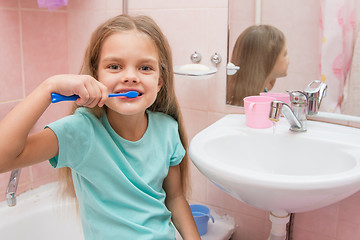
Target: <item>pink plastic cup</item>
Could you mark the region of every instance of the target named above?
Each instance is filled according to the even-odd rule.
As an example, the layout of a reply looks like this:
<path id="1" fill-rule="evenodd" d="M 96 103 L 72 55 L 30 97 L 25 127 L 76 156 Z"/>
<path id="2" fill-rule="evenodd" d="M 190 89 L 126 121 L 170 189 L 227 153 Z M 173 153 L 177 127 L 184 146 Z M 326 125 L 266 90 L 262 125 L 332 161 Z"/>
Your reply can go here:
<path id="1" fill-rule="evenodd" d="M 287 104 L 289 105 L 290 103 L 290 97 L 288 93 L 279 93 L 265 92 L 261 92 L 260 95 L 261 96 L 273 97 L 277 100 L 282 101 Z"/>
<path id="2" fill-rule="evenodd" d="M 270 105 L 272 101 L 277 100 L 273 97 L 263 96 L 250 96 L 244 98 L 244 108 L 246 116 L 246 124 L 248 127 L 260 129 L 272 127 L 272 123 L 269 119 Z"/>

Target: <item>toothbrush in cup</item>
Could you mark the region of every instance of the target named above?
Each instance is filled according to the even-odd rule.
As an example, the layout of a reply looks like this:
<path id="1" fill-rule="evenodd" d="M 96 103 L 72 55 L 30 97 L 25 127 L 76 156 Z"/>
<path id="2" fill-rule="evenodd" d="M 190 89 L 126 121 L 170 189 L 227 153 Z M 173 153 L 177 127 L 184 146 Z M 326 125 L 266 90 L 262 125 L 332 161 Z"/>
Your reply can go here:
<path id="1" fill-rule="evenodd" d="M 59 94 L 55 93 L 51 93 L 51 98 L 52 98 L 51 102 L 54 103 L 55 103 L 63 101 L 75 101 L 80 97 L 77 95 L 66 96 Z M 110 94 L 107 96 L 112 97 L 121 97 L 134 98 L 138 96 L 140 94 L 136 91 L 127 91 L 129 92 L 119 93 Z"/>

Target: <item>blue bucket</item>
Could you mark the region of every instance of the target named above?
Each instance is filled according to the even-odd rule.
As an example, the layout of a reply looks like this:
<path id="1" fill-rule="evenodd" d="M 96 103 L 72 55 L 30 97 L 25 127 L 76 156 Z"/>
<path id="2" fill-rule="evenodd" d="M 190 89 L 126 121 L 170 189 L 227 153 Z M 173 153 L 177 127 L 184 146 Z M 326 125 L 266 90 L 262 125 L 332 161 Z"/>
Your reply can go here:
<path id="1" fill-rule="evenodd" d="M 207 207 L 203 205 L 197 204 L 192 204 L 190 206 L 198 231 L 200 235 L 201 236 L 207 233 L 208 224 L 209 218 L 214 222 L 214 218 L 210 215 L 210 209 Z"/>

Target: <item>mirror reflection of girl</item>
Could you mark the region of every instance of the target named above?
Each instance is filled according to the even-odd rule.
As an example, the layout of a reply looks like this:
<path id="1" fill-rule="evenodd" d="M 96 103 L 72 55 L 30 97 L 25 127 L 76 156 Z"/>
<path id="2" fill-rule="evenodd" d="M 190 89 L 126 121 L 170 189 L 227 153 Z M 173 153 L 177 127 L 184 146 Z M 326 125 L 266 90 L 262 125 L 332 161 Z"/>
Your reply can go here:
<path id="1" fill-rule="evenodd" d="M 146 16 L 133 17 L 120 15 L 105 22 L 94 31 L 87 49 L 80 75 L 59 75 L 48 78 L 41 84 L 23 101 L 14 108 L 0 123 L 0 172 L 31 165 L 50 159 L 51 166 L 64 170 L 75 190 L 81 217 L 85 239 L 175 239 L 175 230 L 171 223 L 171 220 L 184 239 L 200 239 L 190 208 L 184 196 L 188 156 L 185 151 L 187 144 L 179 106 L 174 93 L 171 51 L 168 42 L 154 21 Z M 48 125 L 43 131 L 29 136 L 29 131 L 51 103 L 51 92 L 67 95 L 77 94 L 81 97 L 76 102 L 76 111 L 71 115 Z M 108 98 L 109 93 L 125 92 L 131 90 L 141 94 L 135 98 Z"/>
<path id="2" fill-rule="evenodd" d="M 228 76 L 227 87 L 227 103 L 234 105 L 243 106 L 243 100 L 246 96 L 259 95 L 260 92 L 269 91 L 272 89 L 275 84 L 277 78 L 286 76 L 289 63 L 285 38 L 284 34 L 278 29 L 269 25 L 255 25 L 247 28 L 240 34 L 235 44 L 232 55 L 231 61 L 235 66 L 239 66 L 240 68 L 234 75 Z"/>

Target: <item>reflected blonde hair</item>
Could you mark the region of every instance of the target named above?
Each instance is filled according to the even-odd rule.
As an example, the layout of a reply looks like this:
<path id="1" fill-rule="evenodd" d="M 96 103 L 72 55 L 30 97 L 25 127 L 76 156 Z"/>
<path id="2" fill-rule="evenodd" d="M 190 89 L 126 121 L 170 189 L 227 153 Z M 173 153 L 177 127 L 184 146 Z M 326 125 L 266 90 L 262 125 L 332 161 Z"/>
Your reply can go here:
<path id="1" fill-rule="evenodd" d="M 162 112 L 171 116 L 178 122 L 180 139 L 185 149 L 188 150 L 188 142 L 181 112 L 175 93 L 174 86 L 174 79 L 172 57 L 171 49 L 168 41 L 157 24 L 150 17 L 144 16 L 137 16 L 119 15 L 108 20 L 99 26 L 93 33 L 86 51 L 80 74 L 90 75 L 97 78 L 97 72 L 102 45 L 106 38 L 117 32 L 130 31 L 138 31 L 148 36 L 153 42 L 157 48 L 159 58 L 160 80 L 163 83 L 155 101 L 147 110 L 157 112 Z M 180 165 L 181 177 L 181 181 L 183 192 L 187 197 L 190 193 L 189 178 L 189 157 L 187 151 Z M 64 183 L 63 193 L 75 197 L 75 193 L 70 168 L 61 168 L 59 173 L 60 183 Z M 91 109 L 97 117 L 101 117 L 106 111 L 106 106 L 101 108 L 97 107 Z M 73 113 L 78 106 L 74 105 Z"/>
<path id="2" fill-rule="evenodd" d="M 285 45 L 285 37 L 282 31 L 270 25 L 255 25 L 247 28 L 240 34 L 235 44 L 232 55 L 231 62 L 240 68 L 235 74 L 227 77 L 227 103 L 234 105 L 243 106 L 243 98 L 247 96 L 257 95 L 265 89 L 265 81 L 271 72 L 281 51 Z"/>

